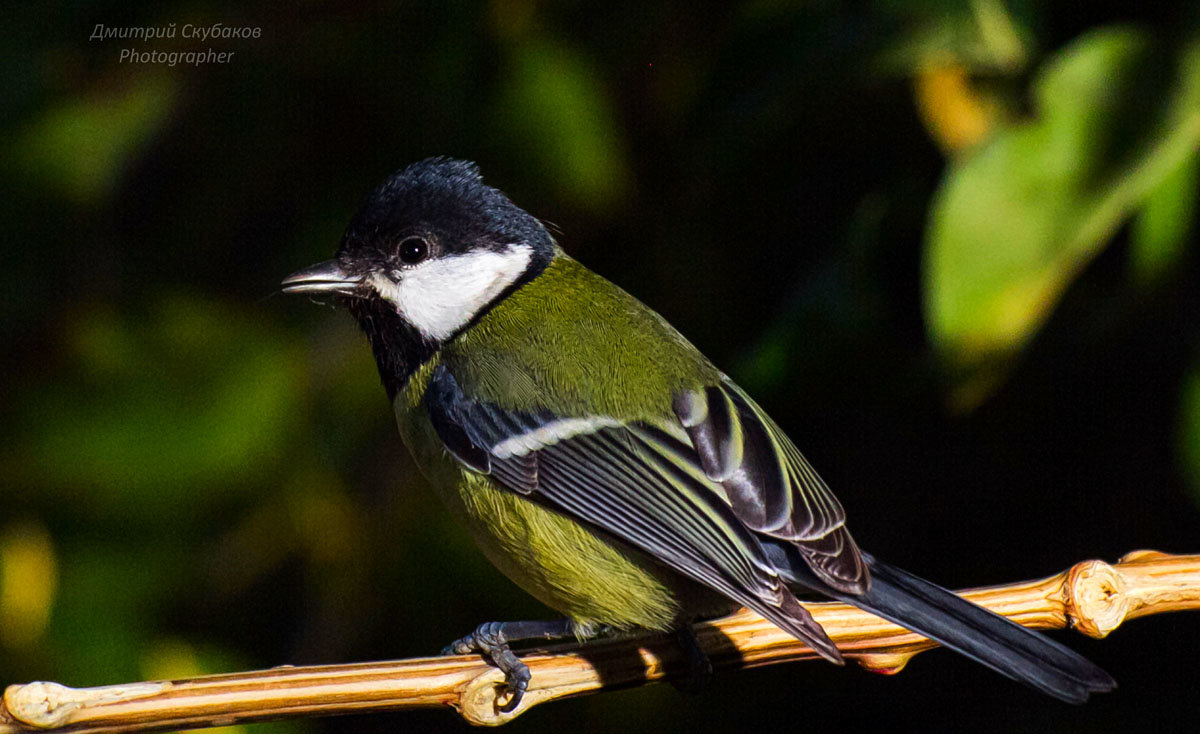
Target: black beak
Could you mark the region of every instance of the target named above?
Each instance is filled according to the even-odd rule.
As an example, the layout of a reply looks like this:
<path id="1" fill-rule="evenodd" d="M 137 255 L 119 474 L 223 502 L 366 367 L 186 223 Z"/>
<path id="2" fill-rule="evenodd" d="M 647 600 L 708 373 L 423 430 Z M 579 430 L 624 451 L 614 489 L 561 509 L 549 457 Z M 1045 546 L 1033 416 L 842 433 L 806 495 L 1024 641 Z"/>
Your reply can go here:
<path id="1" fill-rule="evenodd" d="M 361 283 L 362 278 L 347 275 L 336 260 L 329 260 L 309 267 L 292 274 L 281 282 L 283 294 L 324 294 L 331 293 L 343 295 L 354 295 L 356 289 Z"/>

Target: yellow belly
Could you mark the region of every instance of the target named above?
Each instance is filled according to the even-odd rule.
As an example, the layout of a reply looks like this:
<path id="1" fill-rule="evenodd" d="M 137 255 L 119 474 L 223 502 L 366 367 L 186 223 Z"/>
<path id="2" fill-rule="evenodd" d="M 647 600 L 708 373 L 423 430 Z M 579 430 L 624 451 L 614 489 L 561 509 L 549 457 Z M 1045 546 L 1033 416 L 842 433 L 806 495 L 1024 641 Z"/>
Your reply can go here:
<path id="1" fill-rule="evenodd" d="M 620 629 L 641 628 L 669 631 L 684 620 L 727 613 L 738 606 L 724 597 L 652 560 L 648 555 L 497 485 L 489 476 L 470 471 L 448 454 L 427 420 L 421 420 L 419 395 L 400 395 L 395 404 L 400 433 L 419 467 L 452 512 L 463 522 L 482 551 L 498 569 L 533 596 L 573 620 L 581 634 L 600 624 Z"/>
<path id="2" fill-rule="evenodd" d="M 450 487 L 438 483 L 438 491 L 454 513 L 464 522 L 482 551 L 499 570 L 542 602 L 572 619 L 583 632 L 599 624 L 624 629 L 637 627 L 664 630 L 672 628 L 683 615 L 679 593 L 688 594 L 690 583 L 631 548 L 621 547 L 562 515 L 495 486 L 490 478 L 454 468 L 460 480 Z"/>

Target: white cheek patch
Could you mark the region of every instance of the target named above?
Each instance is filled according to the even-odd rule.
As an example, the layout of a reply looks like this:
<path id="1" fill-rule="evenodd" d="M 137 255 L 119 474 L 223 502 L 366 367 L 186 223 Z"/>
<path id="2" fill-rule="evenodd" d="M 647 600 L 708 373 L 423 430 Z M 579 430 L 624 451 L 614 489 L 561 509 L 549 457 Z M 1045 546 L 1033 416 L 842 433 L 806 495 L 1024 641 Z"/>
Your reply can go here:
<path id="1" fill-rule="evenodd" d="M 381 297 L 394 305 L 403 318 L 429 339 L 440 341 L 447 339 L 470 320 L 525 272 L 531 259 L 532 249 L 529 245 L 511 245 L 504 252 L 479 251 L 427 261 L 403 272 L 398 283 L 381 274 L 370 275 L 369 282 Z"/>

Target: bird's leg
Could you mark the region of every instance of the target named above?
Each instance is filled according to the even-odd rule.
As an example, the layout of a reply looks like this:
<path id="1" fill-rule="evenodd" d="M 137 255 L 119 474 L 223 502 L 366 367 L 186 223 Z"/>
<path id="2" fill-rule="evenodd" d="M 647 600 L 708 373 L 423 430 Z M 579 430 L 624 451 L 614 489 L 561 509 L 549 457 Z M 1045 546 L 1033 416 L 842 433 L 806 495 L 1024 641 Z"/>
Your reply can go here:
<path id="1" fill-rule="evenodd" d="M 502 710 L 506 712 L 514 710 L 519 704 L 527 688 L 531 675 L 529 669 L 510 648 L 509 642 L 536 640 L 554 640 L 575 636 L 572 621 L 565 619 L 550 621 L 492 622 L 479 625 L 472 633 L 455 641 L 442 650 L 442 655 L 479 653 L 487 658 L 505 674 L 509 700 Z"/>
<path id="2" fill-rule="evenodd" d="M 679 690 L 689 693 L 698 693 L 705 687 L 711 678 L 713 671 L 712 663 L 701 647 L 691 625 L 685 623 L 676 629 L 675 636 L 685 660 L 689 667 L 687 678 L 678 682 L 672 681 L 673 685 Z"/>

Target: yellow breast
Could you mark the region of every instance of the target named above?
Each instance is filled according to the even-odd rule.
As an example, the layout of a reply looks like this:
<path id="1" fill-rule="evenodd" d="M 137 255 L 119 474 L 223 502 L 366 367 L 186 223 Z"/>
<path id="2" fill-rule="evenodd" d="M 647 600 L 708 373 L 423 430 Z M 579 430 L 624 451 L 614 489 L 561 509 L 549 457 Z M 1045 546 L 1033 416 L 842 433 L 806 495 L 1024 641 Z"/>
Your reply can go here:
<path id="1" fill-rule="evenodd" d="M 423 419 L 422 388 L 433 367 L 432 363 L 412 377 L 409 389 L 398 394 L 394 406 L 401 436 L 424 475 L 454 515 L 463 523 L 488 559 L 504 574 L 543 603 L 574 620 L 582 636 L 599 624 L 619 629 L 643 628 L 668 631 L 685 619 L 726 613 L 738 605 L 665 567 L 637 549 L 497 485 L 491 477 L 467 469 L 447 452 L 428 421 Z"/>

